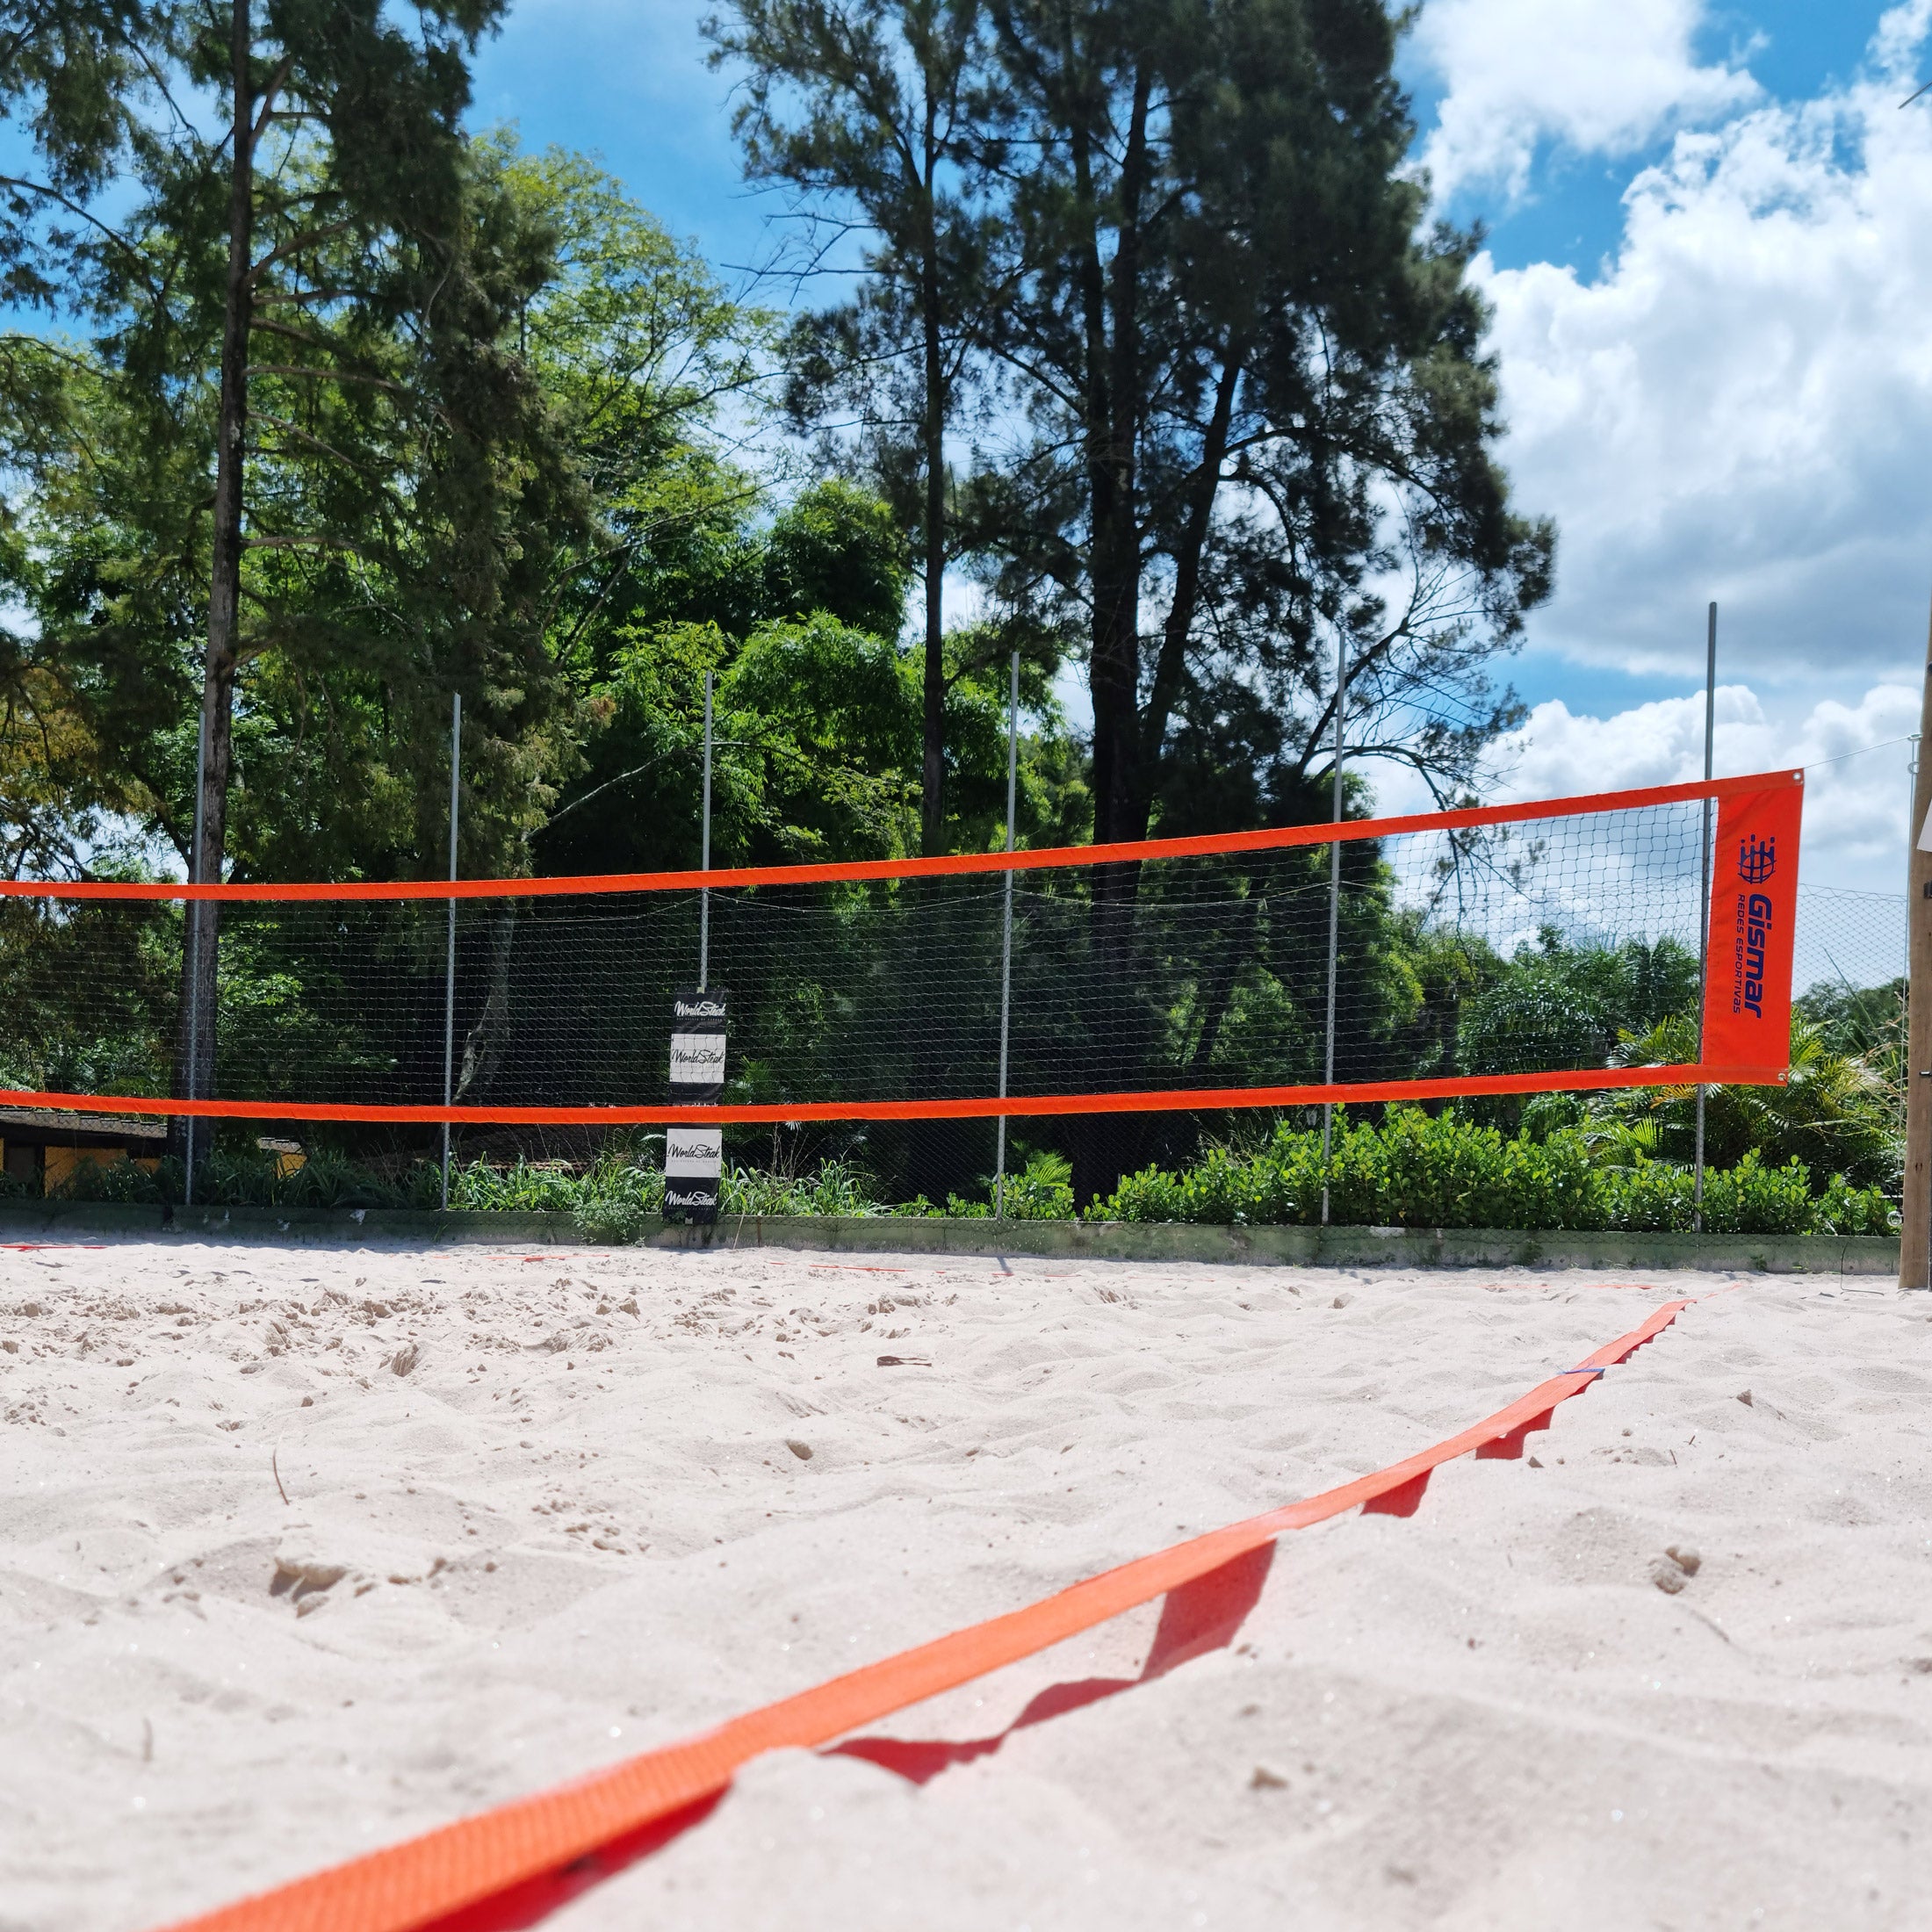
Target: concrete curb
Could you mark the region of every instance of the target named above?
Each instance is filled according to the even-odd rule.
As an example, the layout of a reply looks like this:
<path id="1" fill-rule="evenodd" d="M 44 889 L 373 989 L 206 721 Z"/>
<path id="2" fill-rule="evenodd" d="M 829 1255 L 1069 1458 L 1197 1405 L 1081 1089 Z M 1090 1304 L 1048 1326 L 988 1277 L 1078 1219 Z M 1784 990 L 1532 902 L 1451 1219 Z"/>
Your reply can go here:
<path id="1" fill-rule="evenodd" d="M 748 1216 L 704 1229 L 645 1222 L 639 1245 L 679 1250 L 773 1247 L 834 1252 L 1027 1256 L 1049 1258 L 1360 1267 L 1568 1267 L 1896 1276 L 1900 1246 L 1896 1236 L 1695 1236 L 1690 1234 L 1048 1222 L 876 1217 Z M 586 1249 L 607 1245 L 586 1239 L 571 1214 L 244 1207 L 176 1208 L 63 1200 L 0 1201 L 0 1236 L 107 1235 L 227 1240 L 524 1244 Z"/>

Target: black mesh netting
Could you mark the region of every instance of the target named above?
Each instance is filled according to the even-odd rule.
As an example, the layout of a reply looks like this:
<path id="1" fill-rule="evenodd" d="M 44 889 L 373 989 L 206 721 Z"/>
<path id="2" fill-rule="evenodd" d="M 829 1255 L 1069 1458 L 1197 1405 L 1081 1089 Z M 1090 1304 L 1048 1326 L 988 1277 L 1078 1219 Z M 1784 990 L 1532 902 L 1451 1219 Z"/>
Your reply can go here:
<path id="1" fill-rule="evenodd" d="M 1484 833 L 1419 833 L 1344 843 L 1336 973 L 1335 1077 L 1348 1084 L 1598 1067 L 1626 1046 L 1618 1034 L 1696 1012 L 1700 806 L 1694 803 L 1546 819 Z M 1015 1096 L 1313 1085 L 1324 1078 L 1331 848 L 1316 845 L 1267 853 L 1020 872 L 1013 889 L 1008 1092 Z M 709 979 L 730 995 L 729 1102 L 912 1101 L 991 1096 L 998 1091 L 1005 878 L 993 875 L 711 891 Z M 457 905 L 453 1099 L 467 1108 L 655 1107 L 665 1103 L 672 994 L 697 978 L 699 895 L 682 890 L 466 899 Z M 443 1099 L 446 903 L 322 901 L 226 903 L 220 911 L 216 1056 L 205 1097 L 374 1107 Z M 156 1096 L 177 1091 L 184 912 L 177 904 L 11 898 L 0 903 L 0 1085 L 40 1092 Z M 1903 970 L 1903 901 L 1809 886 L 1800 895 L 1798 981 L 1878 986 Z M 847 1138 L 903 1171 L 971 1174 L 991 1165 L 990 1122 L 853 1127 Z"/>
<path id="2" fill-rule="evenodd" d="M 1351 1083 L 1600 1064 L 1609 1046 L 1583 954 L 1658 978 L 1657 999 L 1678 1004 L 1697 944 L 1698 806 L 1682 804 L 1544 821 L 1481 835 L 1418 834 L 1344 845 L 1335 1034 L 1335 1077 Z M 1330 848 L 1313 846 L 1258 854 L 1020 873 L 1013 895 L 1009 1092 L 1020 1095 L 1313 1083 L 1324 1077 Z M 731 995 L 729 1099 L 768 1102 L 897 1100 L 991 1095 L 998 1091 L 1004 878 L 997 875 L 711 892 L 709 977 Z M 666 1100 L 670 997 L 697 977 L 699 898 L 681 891 L 463 900 L 458 904 L 455 1099 L 466 1107 L 652 1106 Z M 215 1097 L 375 1106 L 442 1099 L 446 909 L 443 902 L 232 902 L 220 908 Z M 177 905 L 10 899 L 0 911 L 0 1067 L 12 1087 L 145 1094 L 169 1091 L 184 921 Z M 1515 957 L 1549 965 L 1496 986 L 1496 962 Z"/>
<path id="3" fill-rule="evenodd" d="M 1534 822 L 1503 833 L 1407 835 L 1344 845 L 1335 1020 L 1335 1077 L 1347 1083 L 1601 1065 L 1613 1008 L 1683 1012 L 1698 945 L 1699 808 L 1692 804 Z M 1259 854 L 1021 872 L 1013 891 L 1009 1092 L 1020 1095 L 1316 1083 L 1324 1077 L 1330 848 L 1314 846 Z M 991 1095 L 998 1091 L 1005 879 L 991 875 L 711 892 L 709 978 L 730 996 L 730 1099 L 757 1102 L 901 1100 Z M 672 993 L 696 981 L 700 911 L 696 891 L 463 899 L 457 907 L 454 1099 L 465 1107 L 649 1107 L 665 1101 Z M 220 907 L 215 1097 L 367 1106 L 437 1103 L 443 1086 L 447 912 L 444 901 L 232 902 Z M 170 1091 L 185 922 L 179 905 L 54 898 L 0 901 L 0 1081 L 17 1088 L 146 1096 Z M 1797 991 L 1816 979 L 1878 985 L 1904 970 L 1903 901 L 1807 885 L 1801 895 Z"/>

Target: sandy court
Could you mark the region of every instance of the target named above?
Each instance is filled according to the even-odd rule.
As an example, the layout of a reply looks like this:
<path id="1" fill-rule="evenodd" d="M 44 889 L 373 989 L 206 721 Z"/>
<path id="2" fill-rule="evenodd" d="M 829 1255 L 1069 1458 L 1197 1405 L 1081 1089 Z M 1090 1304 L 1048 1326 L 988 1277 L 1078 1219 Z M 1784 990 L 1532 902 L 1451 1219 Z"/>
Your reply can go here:
<path id="1" fill-rule="evenodd" d="M 1932 1472 L 1927 1466 L 1932 1302 L 1839 1278 L 1379 1273 L 933 1258 L 858 1265 L 803 1253 L 492 1252 L 175 1243 L 0 1251 L 0 1928 L 132 1932 L 629 1755 L 1180 1538 L 1381 1467 L 1474 1422 L 1682 1294 L 1703 1297 L 1668 1332 L 1558 1414 L 1523 1461 L 1465 1460 L 1439 1470 L 1413 1517 L 1352 1516 L 1287 1539 L 1236 1642 L 1152 1681 L 1028 1727 L 921 1784 L 860 1757 L 788 1754 L 753 1764 L 708 1821 L 545 1922 L 560 1932 L 651 1926 L 835 1928 L 1924 1927 L 1932 1913 Z M 874 1739 L 990 1740 L 1050 1685 L 1136 1673 L 1157 1625 L 1157 1605 L 872 1729 Z"/>

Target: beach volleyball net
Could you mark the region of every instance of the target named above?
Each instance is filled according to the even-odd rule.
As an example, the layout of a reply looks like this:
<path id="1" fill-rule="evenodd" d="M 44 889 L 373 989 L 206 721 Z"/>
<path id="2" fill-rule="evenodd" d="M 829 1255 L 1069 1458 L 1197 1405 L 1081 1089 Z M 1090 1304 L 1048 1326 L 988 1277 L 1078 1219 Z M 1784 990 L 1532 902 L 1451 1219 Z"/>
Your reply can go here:
<path id="1" fill-rule="evenodd" d="M 700 951 L 728 1009 L 725 1083 L 715 1106 L 677 1108 L 679 1121 L 739 1126 L 1228 1110 L 1690 1082 L 1778 1080 L 1786 1067 L 1802 774 L 1786 773 L 1580 798 L 1110 847 L 605 877 L 298 884 L 0 881 L 0 1105 L 267 1121 L 608 1128 L 666 1120 L 673 998 L 698 983 Z M 1663 1013 L 1694 1015 L 1707 864 L 1711 944 L 1702 1049 L 1636 1065 L 1591 991 L 1593 973 Z M 183 962 L 198 946 L 213 962 L 213 1046 L 189 1080 Z"/>

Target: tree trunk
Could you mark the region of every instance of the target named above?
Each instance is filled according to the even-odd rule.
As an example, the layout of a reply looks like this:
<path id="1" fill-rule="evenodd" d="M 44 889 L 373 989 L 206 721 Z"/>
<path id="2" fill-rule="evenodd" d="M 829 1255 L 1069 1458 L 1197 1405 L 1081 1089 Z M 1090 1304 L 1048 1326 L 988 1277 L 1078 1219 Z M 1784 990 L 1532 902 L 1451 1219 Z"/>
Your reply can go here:
<path id="1" fill-rule="evenodd" d="M 1093 710 L 1092 767 L 1095 843 L 1134 838 L 1133 797 L 1140 783 L 1139 621 L 1140 548 L 1137 461 L 1142 193 L 1144 188 L 1150 76 L 1143 68 L 1136 76 L 1114 210 L 1103 212 L 1094 189 L 1091 162 L 1098 130 L 1077 127 L 1070 148 L 1084 222 L 1078 263 L 1085 360 L 1085 445 L 1093 596 L 1088 674 Z M 1088 1028 L 1109 1027 L 1115 1059 L 1145 1071 L 1150 1043 L 1140 1004 L 1130 997 L 1138 866 L 1119 863 L 1095 867 L 1092 878 L 1095 983 L 1111 1012 L 1088 1015 Z M 1077 1202 L 1110 1192 L 1135 1150 L 1144 1144 L 1144 1122 L 1103 1114 L 1079 1121 L 1070 1139 Z M 1100 233 L 1110 220 L 1117 237 L 1113 262 L 1103 265 Z"/>
<path id="2" fill-rule="evenodd" d="M 1076 176 L 1090 231 L 1083 236 L 1081 274 L 1088 381 L 1086 435 L 1093 591 L 1089 682 L 1094 710 L 1093 772 L 1096 843 L 1132 837 L 1132 800 L 1139 778 L 1139 541 L 1137 483 L 1139 280 L 1143 255 L 1139 204 L 1144 184 L 1150 79 L 1144 69 L 1137 76 L 1114 218 L 1117 241 L 1110 273 L 1099 258 L 1102 212 L 1095 198 L 1086 138 L 1075 143 Z M 1131 892 L 1131 880 L 1103 876 L 1095 886 L 1107 898 Z"/>
<path id="3" fill-rule="evenodd" d="M 1138 778 L 1128 808 L 1128 827 L 1121 836 L 1135 839 L 1146 837 L 1166 726 L 1179 696 L 1186 666 L 1187 645 L 1200 601 L 1201 571 L 1230 431 L 1234 401 L 1242 374 L 1244 348 L 1237 336 L 1228 342 L 1198 467 L 1193 479 L 1184 537 L 1174 562 L 1173 590 L 1148 701 L 1139 726 Z"/>
<path id="4" fill-rule="evenodd" d="M 491 919 L 489 940 L 490 951 L 483 1007 L 475 1023 L 465 1034 L 459 1073 L 454 1096 L 459 1103 L 473 1105 L 487 1101 L 512 1042 L 511 970 L 517 929 L 518 901 L 508 898 Z"/>
<path id="5" fill-rule="evenodd" d="M 230 211 L 217 432 L 217 472 L 211 542 L 211 574 L 200 725 L 204 746 L 198 815 L 198 834 L 191 854 L 191 876 L 204 883 L 220 883 L 225 851 L 227 801 L 232 760 L 232 708 L 239 649 L 240 567 L 242 547 L 247 383 L 251 300 L 253 107 L 252 32 L 248 0 L 234 0 L 231 51 L 233 101 Z M 219 924 L 217 905 L 196 901 L 189 906 L 177 1046 L 177 1082 L 199 1098 L 213 1098 L 215 1080 Z M 204 1130 L 194 1136 L 198 1157 L 213 1138 Z M 185 1136 L 177 1123 L 176 1151 L 184 1151 Z"/>
<path id="6" fill-rule="evenodd" d="M 922 852 L 934 856 L 944 849 L 944 711 L 946 688 L 943 647 L 942 592 L 947 551 L 944 434 L 946 419 L 941 303 L 933 199 L 932 114 L 929 103 L 926 185 L 921 281 L 924 364 L 924 458 L 926 469 L 925 558 L 925 648 L 923 703 Z"/>

